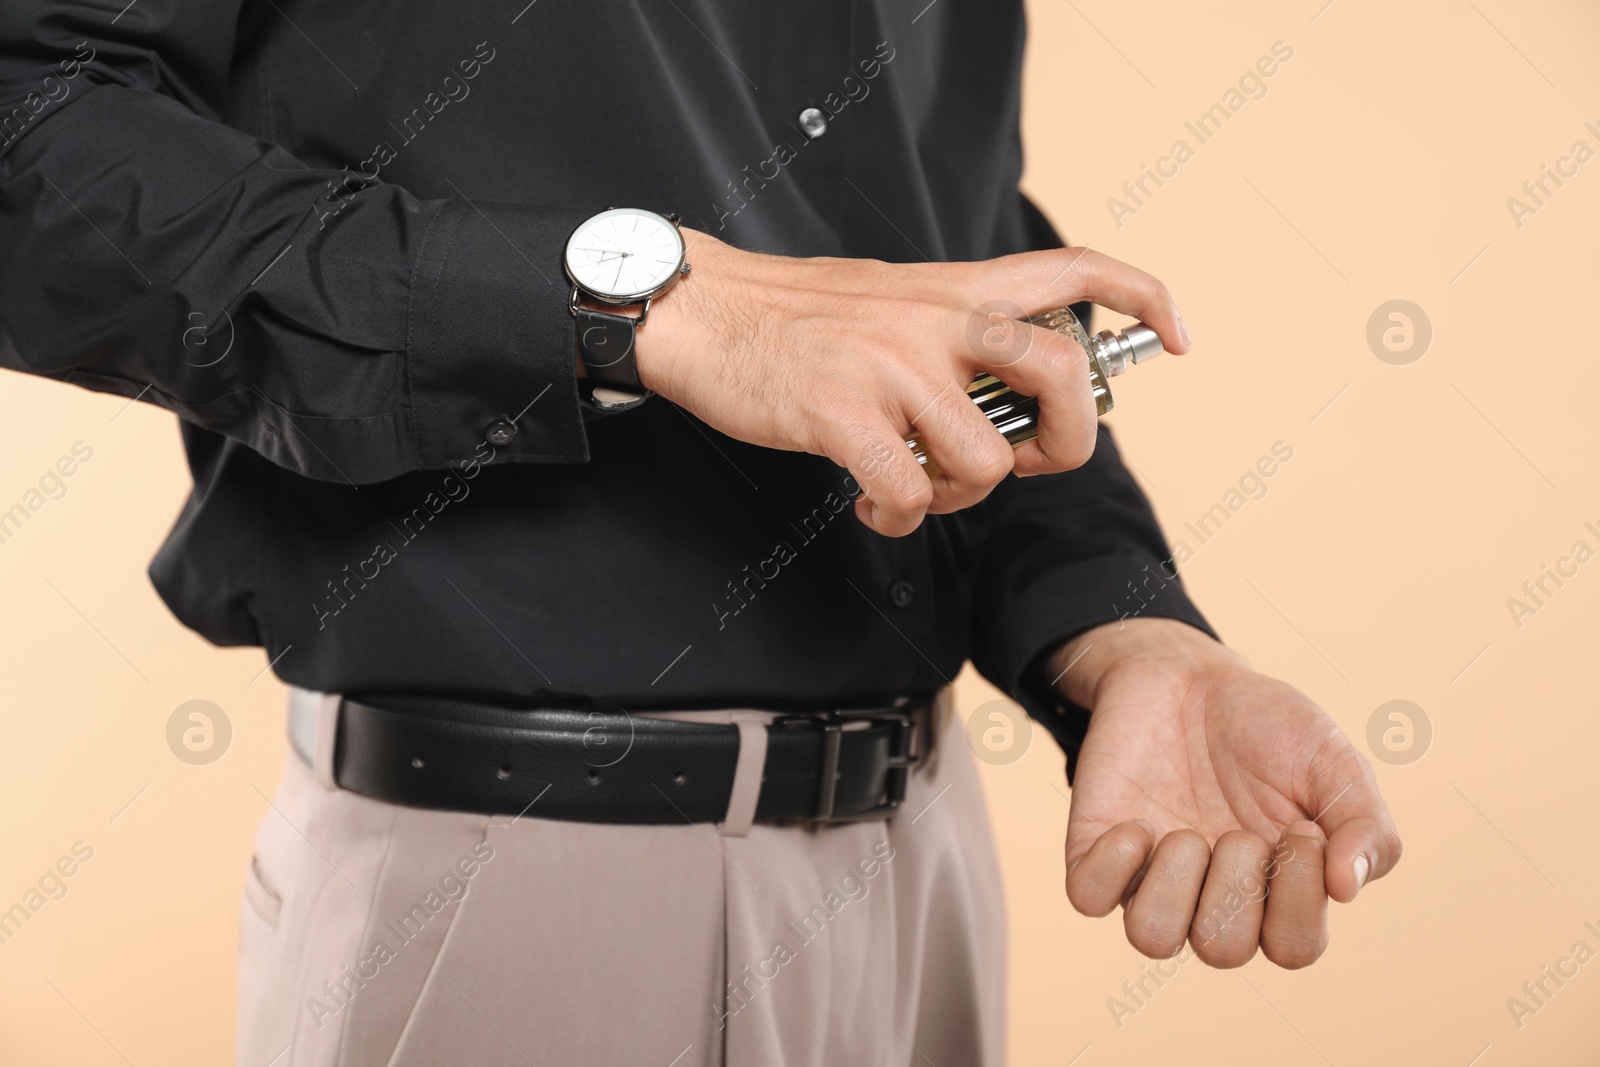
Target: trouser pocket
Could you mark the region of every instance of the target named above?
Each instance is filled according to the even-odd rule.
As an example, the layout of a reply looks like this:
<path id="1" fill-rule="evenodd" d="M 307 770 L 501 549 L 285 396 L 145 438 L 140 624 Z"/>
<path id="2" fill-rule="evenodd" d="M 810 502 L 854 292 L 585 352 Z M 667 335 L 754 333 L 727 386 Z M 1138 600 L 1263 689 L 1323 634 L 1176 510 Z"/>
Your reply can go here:
<path id="1" fill-rule="evenodd" d="M 265 881 L 261 874 L 259 860 L 252 855 L 244 886 L 243 897 L 245 908 L 242 919 L 252 914 L 270 931 L 276 927 L 283 900 Z"/>
<path id="2" fill-rule="evenodd" d="M 278 926 L 283 904 L 282 897 L 263 879 L 258 858 L 253 856 L 246 874 L 240 908 L 239 937 L 237 1041 L 238 1063 L 248 1063 L 270 1044 L 277 1042 L 266 1056 L 271 1057 L 289 1044 L 292 1028 L 289 1018 L 293 1007 L 284 1002 L 282 991 L 283 952 Z"/>

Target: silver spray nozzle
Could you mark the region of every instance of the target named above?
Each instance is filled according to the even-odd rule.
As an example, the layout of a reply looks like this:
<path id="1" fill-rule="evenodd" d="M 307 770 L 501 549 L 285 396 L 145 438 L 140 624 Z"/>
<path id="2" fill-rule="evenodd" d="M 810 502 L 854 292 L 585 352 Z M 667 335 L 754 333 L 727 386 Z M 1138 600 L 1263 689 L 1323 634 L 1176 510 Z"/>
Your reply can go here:
<path id="1" fill-rule="evenodd" d="M 1124 373 L 1128 363 L 1136 364 L 1160 354 L 1164 351 L 1161 341 L 1155 331 L 1141 322 L 1135 322 L 1119 333 L 1104 329 L 1093 337 L 1094 356 L 1101 361 L 1107 376 L 1117 376 Z"/>

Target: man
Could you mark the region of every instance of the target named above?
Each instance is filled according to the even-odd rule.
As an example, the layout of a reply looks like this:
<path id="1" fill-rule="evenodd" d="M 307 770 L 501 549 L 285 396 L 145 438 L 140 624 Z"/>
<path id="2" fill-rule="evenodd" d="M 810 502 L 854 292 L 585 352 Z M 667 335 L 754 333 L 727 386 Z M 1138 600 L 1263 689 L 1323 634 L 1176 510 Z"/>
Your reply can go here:
<path id="1" fill-rule="evenodd" d="M 29 0 L 0 12 L 0 310 L 4 365 L 164 406 L 179 414 L 196 486 L 150 576 L 178 617 L 217 644 L 259 644 L 293 692 L 286 779 L 260 833 L 242 915 L 241 1064 L 1000 1062 L 1005 928 L 981 796 L 944 688 L 968 656 L 1063 741 L 1075 783 L 1065 854 L 1068 899 L 1092 916 L 1123 906 L 1130 942 L 1155 957 L 1192 945 L 1212 965 L 1237 966 L 1256 951 L 1293 968 L 1323 951 L 1326 907 L 1392 868 L 1401 847 L 1365 761 L 1308 698 L 1251 670 L 1216 641 L 1182 592 L 1151 512 L 1094 421 L 1083 352 L 1062 336 L 1006 321 L 1087 300 L 1145 319 L 1180 354 L 1191 342 L 1166 288 L 1145 273 L 1061 242 L 1018 189 L 1019 4 L 831 1 L 798 14 L 764 4 L 622 3 Z M 984 371 L 1041 400 L 1039 436 L 1013 452 L 963 392 Z M 901 439 L 915 432 L 937 466 L 930 478 Z"/>

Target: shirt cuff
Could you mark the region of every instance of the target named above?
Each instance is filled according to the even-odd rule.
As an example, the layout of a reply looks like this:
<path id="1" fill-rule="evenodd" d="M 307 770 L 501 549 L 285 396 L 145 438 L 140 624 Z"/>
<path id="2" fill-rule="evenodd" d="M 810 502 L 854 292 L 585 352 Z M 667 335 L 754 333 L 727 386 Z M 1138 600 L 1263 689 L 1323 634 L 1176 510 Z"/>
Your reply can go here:
<path id="1" fill-rule="evenodd" d="M 575 325 L 567 306 L 570 290 L 561 267 L 565 240 L 592 211 L 458 199 L 448 201 L 425 237 L 416 263 L 408 325 L 407 370 L 415 449 L 421 469 L 456 467 L 480 458 L 485 442 L 494 447 L 496 462 L 586 462 L 589 456 L 575 368 Z"/>
<path id="2" fill-rule="evenodd" d="M 1066 753 L 1069 782 L 1075 772 L 1077 757 L 1088 725 L 1089 711 L 1063 697 L 1047 673 L 1047 656 L 1062 643 L 1095 626 L 1135 618 L 1161 618 L 1185 622 L 1216 639 L 1217 635 L 1187 595 L 1171 561 L 1140 553 L 1107 555 L 1083 560 L 1033 575 L 999 602 L 1005 606 L 982 625 L 975 658 L 981 672 L 1019 702 L 1033 718 L 1047 728 Z"/>

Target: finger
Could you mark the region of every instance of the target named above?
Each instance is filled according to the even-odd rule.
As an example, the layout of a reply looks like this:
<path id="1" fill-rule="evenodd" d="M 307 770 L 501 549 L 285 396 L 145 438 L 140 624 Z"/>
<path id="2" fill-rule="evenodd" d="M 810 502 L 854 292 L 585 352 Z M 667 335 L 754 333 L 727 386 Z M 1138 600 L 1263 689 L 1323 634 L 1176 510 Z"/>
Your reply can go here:
<path id="1" fill-rule="evenodd" d="M 1034 438 L 1015 449 L 1011 464 L 1019 475 L 1058 472 L 1081 466 L 1093 454 L 1098 426 L 1087 355 L 1072 337 L 1022 321 L 1026 314 L 1020 306 L 1007 300 L 991 300 L 958 317 L 952 354 L 970 375 L 994 377 L 1024 398 L 1037 398 L 1038 409 Z M 1015 418 L 1014 408 L 1002 418 Z"/>
<path id="2" fill-rule="evenodd" d="M 1124 914 L 1125 931 L 1130 944 L 1148 957 L 1166 959 L 1177 954 L 1183 947 L 1207 871 L 1211 850 L 1204 837 L 1193 830 L 1177 830 L 1167 834 L 1157 845 L 1146 872 Z"/>
<path id="3" fill-rule="evenodd" d="M 1327 896 L 1324 884 L 1324 834 L 1315 823 L 1300 820 L 1286 828 L 1273 855 L 1269 894 L 1261 927 L 1261 946 L 1268 959 L 1285 969 L 1298 969 L 1315 962 L 1327 948 Z"/>
<path id="4" fill-rule="evenodd" d="M 950 380 L 918 409 L 909 410 L 907 416 L 921 444 L 938 469 L 932 480 L 934 495 L 928 511 L 939 515 L 978 504 L 1012 469 L 1015 455 L 1012 447 L 972 400 L 964 386 Z M 916 392 L 907 399 L 916 404 Z M 923 392 L 933 387 L 924 383 Z"/>
<path id="5" fill-rule="evenodd" d="M 1346 742 L 1347 749 L 1342 759 L 1324 761 L 1307 802 L 1308 810 L 1320 813 L 1317 822 L 1326 834 L 1325 873 L 1327 894 L 1339 903 L 1351 902 L 1363 885 L 1388 873 L 1398 863 L 1402 850 L 1401 839 L 1381 795 L 1375 776 L 1366 758 Z"/>
<path id="6" fill-rule="evenodd" d="M 1072 856 L 1073 840 L 1069 832 L 1066 889 L 1069 900 L 1080 913 L 1096 918 L 1106 916 L 1121 903 L 1130 885 L 1143 867 L 1155 843 L 1153 829 L 1143 819 L 1118 824 L 1099 836 L 1080 857 L 1074 860 Z"/>
<path id="7" fill-rule="evenodd" d="M 821 432 L 817 450 L 848 470 L 862 488 L 862 494 L 856 498 L 855 513 L 861 522 L 884 536 L 897 537 L 909 534 L 920 524 L 933 497 L 932 485 L 903 438 L 884 415 L 873 413 L 864 415 L 856 422 L 832 424 Z"/>
<path id="8" fill-rule="evenodd" d="M 1097 440 L 1098 422 L 1087 356 L 1072 338 L 1044 328 L 1027 326 L 1031 333 L 1027 350 L 1019 359 L 990 371 L 1020 393 L 1037 398 L 1039 406 L 1037 437 L 1017 447 L 1012 467 L 1019 476 L 1064 471 L 1081 466 L 1092 456 Z"/>
<path id="9" fill-rule="evenodd" d="M 1267 870 L 1272 851 L 1266 840 L 1254 834 L 1240 830 L 1223 834 L 1212 849 L 1210 865 L 1189 932 L 1189 940 L 1198 956 L 1212 967 L 1229 968 L 1241 966 L 1252 958 L 1257 950 L 1267 888 Z"/>
<path id="10" fill-rule="evenodd" d="M 968 265 L 954 279 L 965 288 L 965 296 L 974 306 L 998 297 L 1016 301 L 1031 314 L 1049 310 L 1085 299 L 1142 320 L 1156 330 L 1167 352 L 1182 354 L 1192 348 L 1191 340 L 1168 288 L 1153 275 L 1088 248 L 1070 248 L 1017 254 Z"/>

